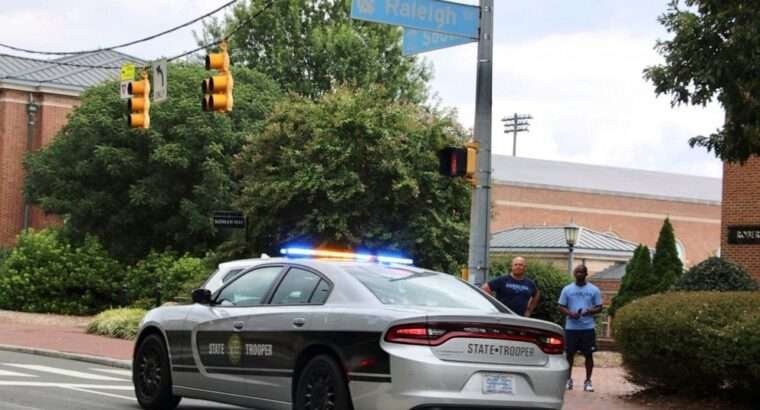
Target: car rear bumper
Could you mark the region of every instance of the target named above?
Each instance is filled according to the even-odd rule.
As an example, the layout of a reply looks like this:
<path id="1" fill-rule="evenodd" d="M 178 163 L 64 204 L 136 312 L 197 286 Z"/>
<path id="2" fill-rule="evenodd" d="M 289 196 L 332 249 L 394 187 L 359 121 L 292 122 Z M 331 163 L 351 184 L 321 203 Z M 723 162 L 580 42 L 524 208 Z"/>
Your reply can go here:
<path id="1" fill-rule="evenodd" d="M 568 365 L 563 355 L 551 355 L 546 366 L 522 366 L 446 361 L 437 358 L 427 346 L 387 345 L 382 346 L 390 355 L 391 383 L 351 382 L 349 386 L 354 404 L 354 408 L 370 410 L 379 409 L 449 410 L 462 409 L 559 409 L 563 406 L 565 384 L 567 377 Z M 484 374 L 508 374 L 514 381 L 514 389 L 512 394 L 501 393 L 487 394 L 482 392 Z"/>

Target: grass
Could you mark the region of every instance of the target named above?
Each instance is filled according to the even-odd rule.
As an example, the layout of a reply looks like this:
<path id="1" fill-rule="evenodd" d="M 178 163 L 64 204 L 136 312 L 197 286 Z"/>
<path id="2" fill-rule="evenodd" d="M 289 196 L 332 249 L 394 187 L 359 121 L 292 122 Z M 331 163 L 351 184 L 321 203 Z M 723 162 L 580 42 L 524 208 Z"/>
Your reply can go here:
<path id="1" fill-rule="evenodd" d="M 146 310 L 135 308 L 122 308 L 118 309 L 113 309 L 105 311 L 97 315 L 88 325 L 86 329 L 87 333 L 95 334 L 124 339 L 134 339 L 140 321 L 146 313 Z"/>

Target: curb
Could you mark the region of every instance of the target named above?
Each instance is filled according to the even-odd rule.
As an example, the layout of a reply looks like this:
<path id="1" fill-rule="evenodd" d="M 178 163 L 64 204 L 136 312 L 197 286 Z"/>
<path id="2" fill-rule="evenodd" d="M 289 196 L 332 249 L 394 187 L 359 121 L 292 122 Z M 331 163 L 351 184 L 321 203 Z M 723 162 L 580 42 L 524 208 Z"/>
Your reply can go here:
<path id="1" fill-rule="evenodd" d="M 127 360 L 115 359 L 104 357 L 81 354 L 57 351 L 53 350 L 26 347 L 0 344 L 0 350 L 20 353 L 33 354 L 35 355 L 74 360 L 124 369 L 131 370 L 131 361 Z"/>

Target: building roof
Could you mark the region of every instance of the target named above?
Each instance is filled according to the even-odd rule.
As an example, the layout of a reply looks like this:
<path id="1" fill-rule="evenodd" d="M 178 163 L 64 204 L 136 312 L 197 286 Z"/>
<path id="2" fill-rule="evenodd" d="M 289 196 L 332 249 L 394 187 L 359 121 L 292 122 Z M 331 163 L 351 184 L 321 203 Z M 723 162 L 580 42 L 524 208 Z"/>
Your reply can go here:
<path id="1" fill-rule="evenodd" d="M 597 273 L 590 277 L 591 282 L 598 280 L 612 280 L 621 281 L 625 273 L 627 263 L 620 262 L 612 265 Z"/>
<path id="2" fill-rule="evenodd" d="M 566 253 L 568 249 L 565 238 L 564 227 L 560 226 L 520 226 L 501 231 L 493 234 L 490 243 L 490 252 L 525 252 Z M 621 239 L 609 234 L 599 232 L 580 226 L 577 242 L 574 248 L 576 252 L 608 256 L 618 256 L 631 257 L 637 245 L 636 243 Z"/>
<path id="3" fill-rule="evenodd" d="M 534 187 L 547 187 L 586 192 L 612 193 L 626 196 L 720 204 L 722 193 L 722 180 L 715 178 L 613 167 L 544 160 L 520 157 L 492 155 L 493 179 L 496 183 L 511 185 Z"/>
<path id="4" fill-rule="evenodd" d="M 67 56 L 45 61 L 0 54 L 0 88 L 44 89 L 49 92 L 57 90 L 66 94 L 77 94 L 90 87 L 105 81 L 119 78 L 119 67 L 125 63 L 133 63 L 137 65 L 145 65 L 145 61 L 135 57 L 112 50 L 104 50 L 86 54 Z M 81 67 L 66 65 L 60 65 L 60 63 L 93 66 L 99 66 L 102 68 Z"/>

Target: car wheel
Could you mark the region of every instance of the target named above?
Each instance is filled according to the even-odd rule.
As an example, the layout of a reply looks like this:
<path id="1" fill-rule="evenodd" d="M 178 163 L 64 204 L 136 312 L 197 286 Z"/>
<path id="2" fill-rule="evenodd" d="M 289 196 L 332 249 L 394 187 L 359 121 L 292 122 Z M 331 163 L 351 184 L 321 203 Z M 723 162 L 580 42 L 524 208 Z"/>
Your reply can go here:
<path id="1" fill-rule="evenodd" d="M 341 369 L 334 359 L 326 355 L 320 355 L 311 359 L 302 370 L 299 378 L 294 402 L 296 410 L 348 410 L 352 408 L 350 401 L 347 384 Z"/>
<path id="2" fill-rule="evenodd" d="M 148 410 L 155 410 L 164 409 L 171 410 L 176 408 L 182 398 L 172 394 L 172 383 L 168 357 L 166 347 L 161 336 L 157 334 L 151 334 L 141 341 L 133 363 L 133 382 L 137 399 L 142 408 Z"/>

